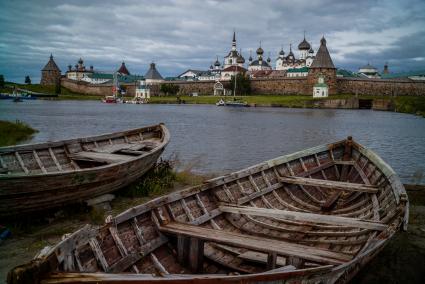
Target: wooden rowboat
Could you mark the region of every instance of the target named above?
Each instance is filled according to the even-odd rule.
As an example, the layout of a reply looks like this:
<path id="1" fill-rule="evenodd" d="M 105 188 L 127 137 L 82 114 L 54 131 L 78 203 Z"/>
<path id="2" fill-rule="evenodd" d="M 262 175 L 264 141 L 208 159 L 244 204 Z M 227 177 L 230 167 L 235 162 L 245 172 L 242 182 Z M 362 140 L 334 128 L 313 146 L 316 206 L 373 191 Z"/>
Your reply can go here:
<path id="1" fill-rule="evenodd" d="M 82 201 L 116 190 L 131 183 L 141 176 L 154 165 L 169 141 L 169 132 L 163 124 L 111 134 L 53 142 L 13 146 L 0 148 L 0 217 L 14 215 L 56 207 L 71 203 Z"/>
<path id="2" fill-rule="evenodd" d="M 113 283 L 155 283 L 159 282 L 190 283 L 249 283 L 253 282 L 296 283 L 345 283 L 363 266 L 379 252 L 400 227 L 406 228 L 408 220 L 408 201 L 406 193 L 396 173 L 374 153 L 355 142 L 350 137 L 343 141 L 310 149 L 274 159 L 234 173 L 207 181 L 202 185 L 175 192 L 130 209 L 114 217 L 108 217 L 105 224 L 100 228 L 87 225 L 78 231 L 66 237 L 57 245 L 44 251 L 31 262 L 15 268 L 8 275 L 9 283 Z"/>

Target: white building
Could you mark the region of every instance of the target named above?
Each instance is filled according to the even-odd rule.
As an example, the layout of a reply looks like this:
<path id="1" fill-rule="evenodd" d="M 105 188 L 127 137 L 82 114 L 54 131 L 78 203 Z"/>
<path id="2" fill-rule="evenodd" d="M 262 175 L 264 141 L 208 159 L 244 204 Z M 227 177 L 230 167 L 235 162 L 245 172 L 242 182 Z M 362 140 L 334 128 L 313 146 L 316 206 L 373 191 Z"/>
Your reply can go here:
<path id="1" fill-rule="evenodd" d="M 313 48 L 309 42 L 307 42 L 304 34 L 304 39 L 298 46 L 299 54 L 299 58 L 297 59 L 294 54 L 292 50 L 292 44 L 290 44 L 290 48 L 289 52 L 287 56 L 285 56 L 285 51 L 284 53 L 283 48 L 280 50 L 278 58 L 276 60 L 275 66 L 276 70 L 286 70 L 295 68 L 310 67 L 315 57 Z"/>
<path id="2" fill-rule="evenodd" d="M 318 80 L 318 82 L 314 85 L 313 90 L 313 97 L 316 98 L 328 97 L 329 93 L 328 95 L 329 90 L 328 85 L 325 83 L 323 75 L 319 75 Z"/>
<path id="3" fill-rule="evenodd" d="M 249 63 L 248 70 L 251 71 L 268 70 L 272 70 L 272 68 L 270 64 L 271 61 L 270 56 L 265 61 L 263 57 L 264 51 L 261 46 L 256 50 L 257 58 L 256 60 L 253 60 L 251 56 L 249 58 Z"/>
<path id="4" fill-rule="evenodd" d="M 379 78 L 381 77 L 376 67 L 373 66 L 368 63 L 368 64 L 364 66 L 359 68 L 358 72 L 359 74 L 364 76 L 368 78 Z"/>
<path id="5" fill-rule="evenodd" d="M 241 53 L 237 51 L 236 41 L 235 32 L 233 34 L 232 47 L 230 51 L 227 56 L 224 57 L 224 66 L 222 67 L 226 68 L 235 65 L 242 67 L 244 67 L 245 60 Z"/>
<path id="6" fill-rule="evenodd" d="M 309 68 L 305 66 L 304 67 L 298 68 L 292 68 L 287 70 L 286 72 L 286 76 L 289 77 L 304 77 L 308 76 L 308 74 Z"/>
<path id="7" fill-rule="evenodd" d="M 81 80 L 85 81 L 85 80 L 90 74 L 94 73 L 93 65 L 88 69 L 87 70 L 84 64 L 84 62 L 81 57 L 73 69 L 71 65 L 68 65 L 68 69 L 65 75 L 67 79 L 79 81 Z"/>
<path id="8" fill-rule="evenodd" d="M 247 70 L 243 67 L 241 67 L 236 65 L 234 66 L 230 66 L 226 68 L 224 68 L 221 72 L 221 80 L 230 80 L 232 76 L 235 76 L 239 74 L 244 74 Z"/>
<path id="9" fill-rule="evenodd" d="M 144 103 L 148 102 L 148 101 L 150 98 L 150 88 L 146 83 L 146 81 L 142 80 L 140 80 L 138 85 L 135 90 L 135 95 L 134 100 L 135 102 Z"/>

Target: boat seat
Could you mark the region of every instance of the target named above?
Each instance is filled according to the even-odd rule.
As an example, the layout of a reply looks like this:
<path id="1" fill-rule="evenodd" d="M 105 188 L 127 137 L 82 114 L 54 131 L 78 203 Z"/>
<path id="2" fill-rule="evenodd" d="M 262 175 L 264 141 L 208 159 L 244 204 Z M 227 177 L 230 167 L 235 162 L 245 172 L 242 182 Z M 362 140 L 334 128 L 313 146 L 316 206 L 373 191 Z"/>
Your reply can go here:
<path id="1" fill-rule="evenodd" d="M 104 153 L 91 152 L 87 151 L 83 151 L 73 154 L 69 155 L 69 157 L 73 160 L 92 161 L 101 163 L 105 163 L 109 164 L 122 162 L 133 158 L 134 156 L 116 154 Z"/>
<path id="2" fill-rule="evenodd" d="M 302 259 L 323 263 L 337 265 L 344 263 L 351 260 L 353 256 L 349 254 L 338 252 L 334 252 L 310 246 L 287 242 L 281 240 L 271 239 L 264 237 L 260 237 L 221 230 L 217 230 L 183 223 L 172 222 L 170 223 L 159 226 L 159 230 L 165 233 L 187 236 L 187 237 L 196 238 L 206 241 L 233 246 L 246 248 L 252 250 L 270 253 L 276 253 L 280 255 L 298 257 Z"/>
<path id="3" fill-rule="evenodd" d="M 387 225 L 378 221 L 375 221 L 362 219 L 331 215 L 325 215 L 312 213 L 293 211 L 246 206 L 222 205 L 218 208 L 223 212 L 255 216 L 259 216 L 271 218 L 279 218 L 293 221 L 297 221 L 309 223 L 313 222 L 318 223 L 349 227 L 366 229 L 380 231 L 387 229 Z"/>
<path id="4" fill-rule="evenodd" d="M 139 151 L 147 148 L 151 148 L 153 146 L 152 143 L 123 143 L 119 144 L 107 145 L 90 149 L 91 152 L 102 153 L 109 153 L 109 154 L 122 151 L 124 150 Z"/>
<path id="5" fill-rule="evenodd" d="M 378 193 L 378 187 L 374 185 L 359 184 L 355 183 L 337 181 L 325 180 L 311 178 L 299 177 L 290 176 L 286 177 L 279 177 L 279 181 L 285 183 L 300 185 L 311 186 L 317 186 L 323 188 L 340 189 L 338 190 L 354 191 L 370 193 Z"/>

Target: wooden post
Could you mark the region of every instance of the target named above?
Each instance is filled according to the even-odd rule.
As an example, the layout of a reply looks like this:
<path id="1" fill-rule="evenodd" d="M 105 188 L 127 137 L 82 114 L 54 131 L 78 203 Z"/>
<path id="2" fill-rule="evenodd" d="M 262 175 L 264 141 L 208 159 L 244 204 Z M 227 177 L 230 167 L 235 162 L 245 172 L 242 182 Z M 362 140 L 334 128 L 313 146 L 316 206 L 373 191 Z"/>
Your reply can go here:
<path id="1" fill-rule="evenodd" d="M 269 254 L 268 252 L 267 263 L 267 270 L 271 270 L 276 268 L 276 264 L 277 254 L 276 252 L 270 252 Z"/>
<path id="2" fill-rule="evenodd" d="M 204 246 L 204 241 L 198 238 L 194 238 L 192 237 L 190 238 L 189 259 L 189 264 L 191 269 L 193 273 L 202 273 L 203 269 Z"/>
<path id="3" fill-rule="evenodd" d="M 178 235 L 177 238 L 177 251 L 178 261 L 181 265 L 185 265 L 188 258 L 189 245 L 189 241 L 188 237 L 182 235 Z"/>
<path id="4" fill-rule="evenodd" d="M 287 261 L 286 265 L 291 265 L 297 268 L 297 269 L 301 268 L 303 264 L 303 260 L 301 258 L 293 256 L 289 256 L 287 259 Z"/>

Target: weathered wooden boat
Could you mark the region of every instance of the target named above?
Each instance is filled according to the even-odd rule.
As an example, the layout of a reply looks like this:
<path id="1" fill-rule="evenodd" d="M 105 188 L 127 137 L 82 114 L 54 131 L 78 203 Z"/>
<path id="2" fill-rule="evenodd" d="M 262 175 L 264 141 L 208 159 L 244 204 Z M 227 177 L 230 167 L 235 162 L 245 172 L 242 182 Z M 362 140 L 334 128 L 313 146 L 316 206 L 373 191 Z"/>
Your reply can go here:
<path id="1" fill-rule="evenodd" d="M 13 146 L 0 148 L 0 217 L 23 214 L 29 212 L 43 210 L 89 199 L 122 188 L 140 177 L 153 166 L 162 153 L 170 138 L 169 132 L 163 124 L 111 134 L 53 142 Z"/>
<path id="2" fill-rule="evenodd" d="M 101 228 L 87 225 L 78 231 L 65 237 L 59 244 L 42 252 L 39 257 L 28 263 L 13 269 L 8 276 L 9 283 L 155 283 L 159 282 L 188 283 L 249 283 L 253 282 L 294 283 L 344 283 L 381 250 L 399 228 L 406 228 L 408 220 L 408 198 L 396 173 L 374 153 L 348 138 L 343 141 L 310 149 L 274 159 L 234 173 L 207 181 L 202 185 L 175 192 L 130 209 L 114 217 L 109 217 Z"/>

